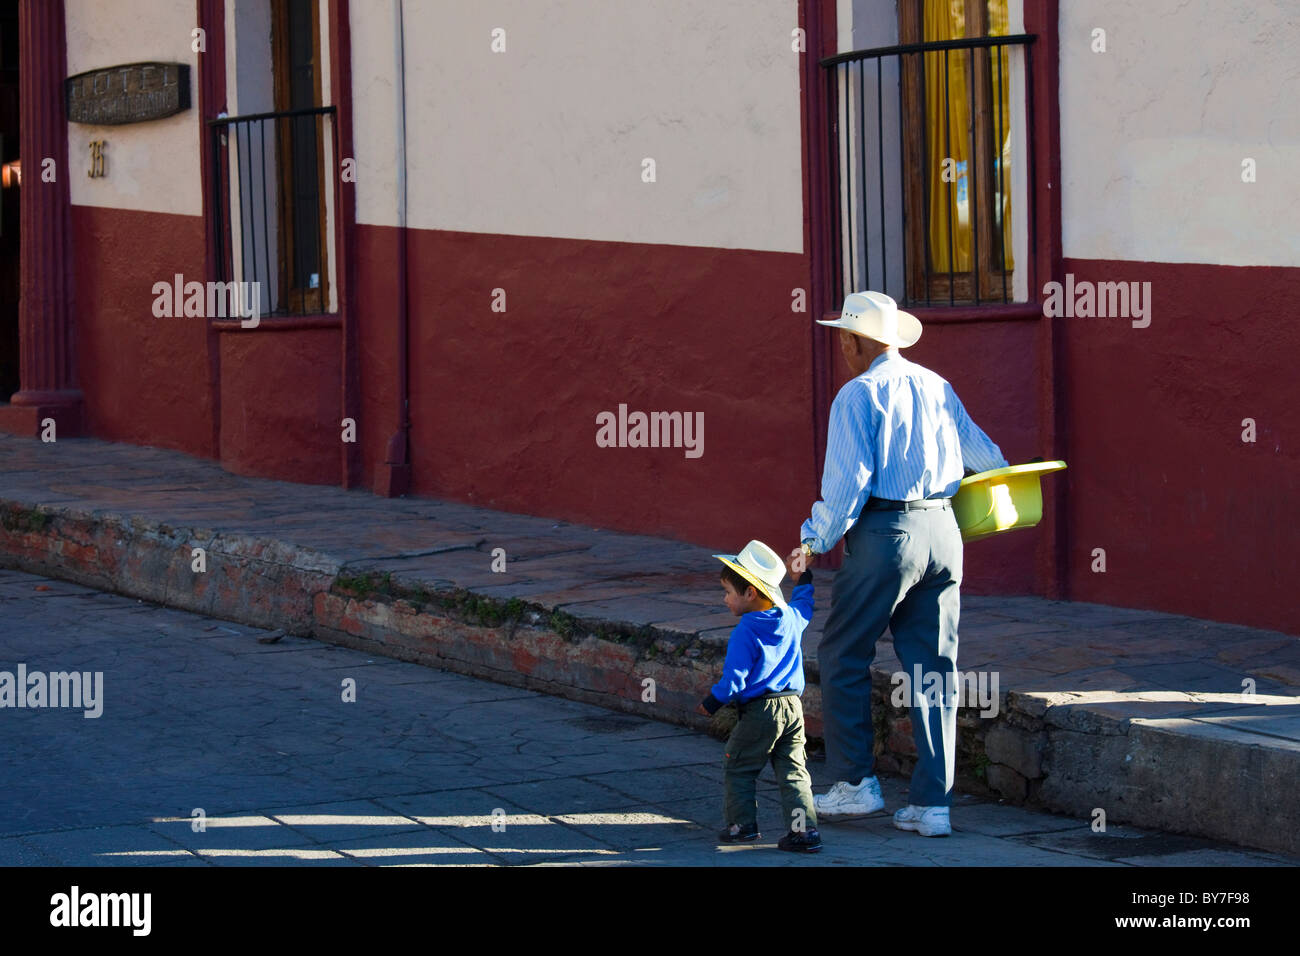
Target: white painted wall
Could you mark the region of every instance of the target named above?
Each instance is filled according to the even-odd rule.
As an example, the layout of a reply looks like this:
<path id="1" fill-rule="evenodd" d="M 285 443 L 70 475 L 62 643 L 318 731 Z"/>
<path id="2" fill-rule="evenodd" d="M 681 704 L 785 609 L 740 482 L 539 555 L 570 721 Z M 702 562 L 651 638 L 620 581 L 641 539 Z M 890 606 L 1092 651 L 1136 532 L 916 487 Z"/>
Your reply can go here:
<path id="1" fill-rule="evenodd" d="M 112 127 L 68 123 L 69 177 L 71 200 L 74 204 L 196 216 L 201 215 L 202 203 L 200 171 L 197 54 L 191 50 L 191 32 L 196 26 L 195 3 L 165 0 L 66 0 L 68 74 L 141 61 L 177 62 L 191 65 L 191 108 L 165 119 Z M 90 164 L 89 142 L 105 139 L 106 177 L 91 179 L 86 174 Z"/>
<path id="2" fill-rule="evenodd" d="M 1285 266 L 1300 265 L 1300 54 L 1300 4 L 1292 0 L 1070 0 L 1060 6 L 1060 37 L 1063 249 L 1066 257 L 1146 261 Z M 1241 182 L 1243 158 L 1257 160 L 1257 183 Z M 1092 52 L 1092 29 L 1105 28 L 1107 52 Z"/>
<path id="3" fill-rule="evenodd" d="M 408 223 L 415 228 L 800 252 L 803 240 L 799 55 L 791 50 L 791 31 L 798 25 L 796 0 L 656 0 L 652 3 L 595 3 L 590 0 L 406 0 Z M 394 0 L 353 0 L 351 11 L 359 221 L 387 225 L 396 224 L 397 93 L 394 83 Z M 642 183 L 642 161 L 647 156 L 657 163 L 657 183 Z M 506 29 L 506 53 L 491 52 L 491 30 Z"/>

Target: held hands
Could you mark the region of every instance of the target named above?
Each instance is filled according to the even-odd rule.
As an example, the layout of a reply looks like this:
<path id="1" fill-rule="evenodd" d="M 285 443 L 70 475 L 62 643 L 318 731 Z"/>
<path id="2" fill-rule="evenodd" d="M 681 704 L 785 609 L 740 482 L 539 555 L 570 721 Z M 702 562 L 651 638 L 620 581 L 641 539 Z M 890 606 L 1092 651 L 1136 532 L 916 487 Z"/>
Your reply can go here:
<path id="1" fill-rule="evenodd" d="M 802 573 L 807 569 L 808 556 L 804 554 L 802 547 L 797 547 L 787 557 L 785 562 L 790 574 L 793 579 L 797 580 Z"/>

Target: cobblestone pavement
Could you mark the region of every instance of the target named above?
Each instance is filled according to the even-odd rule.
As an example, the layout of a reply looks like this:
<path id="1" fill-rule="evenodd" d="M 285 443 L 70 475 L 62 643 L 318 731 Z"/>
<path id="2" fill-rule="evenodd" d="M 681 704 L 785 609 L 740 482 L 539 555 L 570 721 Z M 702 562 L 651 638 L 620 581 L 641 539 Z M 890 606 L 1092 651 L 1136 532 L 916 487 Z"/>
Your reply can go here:
<path id="1" fill-rule="evenodd" d="M 825 851 L 813 857 L 776 851 L 781 814 L 770 770 L 760 791 L 760 844 L 722 849 L 712 839 L 721 821 L 721 743 L 687 729 L 289 636 L 264 644 L 265 632 L 36 576 L 0 570 L 0 672 L 102 672 L 101 716 L 87 719 L 83 709 L 0 709 L 4 743 L 0 761 L 0 865 L 336 865 L 447 864 L 708 865 L 1295 865 L 1286 857 L 1119 825 L 1094 834 L 1089 822 L 961 797 L 953 810 L 953 837 L 926 839 L 893 829 L 887 815 L 823 828 Z M 905 800 L 905 780 L 881 778 L 890 811 Z M 811 766 L 818 790 L 830 783 L 816 762 Z M 343 700 L 348 680 L 355 681 L 355 702 Z M 197 807 L 206 825 L 196 833 Z"/>

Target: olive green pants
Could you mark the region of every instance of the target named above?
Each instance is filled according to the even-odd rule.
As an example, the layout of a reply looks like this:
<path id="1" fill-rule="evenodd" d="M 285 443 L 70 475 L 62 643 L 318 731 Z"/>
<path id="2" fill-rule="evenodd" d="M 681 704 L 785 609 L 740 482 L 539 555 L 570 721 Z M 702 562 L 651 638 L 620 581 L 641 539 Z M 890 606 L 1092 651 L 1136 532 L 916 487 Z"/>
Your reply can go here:
<path id="1" fill-rule="evenodd" d="M 726 825 L 737 824 L 743 829 L 757 829 L 756 785 L 758 776 L 770 759 L 778 782 L 786 829 L 802 831 L 814 829 L 816 824 L 810 777 L 805 766 L 805 738 L 802 705 L 798 696 L 790 696 L 755 700 L 742 705 L 740 718 L 727 742 L 723 764 Z"/>

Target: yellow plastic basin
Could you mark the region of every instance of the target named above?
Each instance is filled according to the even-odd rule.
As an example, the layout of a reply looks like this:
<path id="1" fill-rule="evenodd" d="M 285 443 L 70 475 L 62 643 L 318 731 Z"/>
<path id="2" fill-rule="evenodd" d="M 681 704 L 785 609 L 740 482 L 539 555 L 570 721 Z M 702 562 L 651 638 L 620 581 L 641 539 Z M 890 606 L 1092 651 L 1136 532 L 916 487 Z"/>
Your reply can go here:
<path id="1" fill-rule="evenodd" d="M 1038 524 L 1042 515 L 1041 475 L 1067 468 L 1064 460 L 1011 466 L 975 474 L 964 479 L 951 503 L 964 541 L 970 542 L 1004 531 L 1032 527 Z"/>

